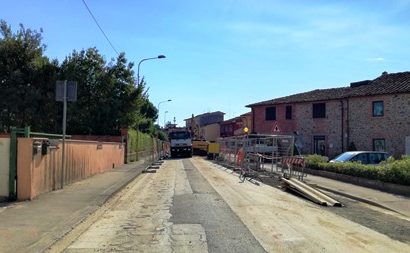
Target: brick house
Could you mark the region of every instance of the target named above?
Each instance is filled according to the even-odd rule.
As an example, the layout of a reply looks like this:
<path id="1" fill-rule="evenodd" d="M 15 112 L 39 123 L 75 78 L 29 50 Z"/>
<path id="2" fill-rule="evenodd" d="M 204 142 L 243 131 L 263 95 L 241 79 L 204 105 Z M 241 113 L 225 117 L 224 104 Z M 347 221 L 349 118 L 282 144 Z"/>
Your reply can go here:
<path id="1" fill-rule="evenodd" d="M 252 130 L 252 114 L 253 113 L 249 112 L 236 117 L 226 120 L 220 123 L 220 137 L 225 137 L 236 136 L 245 134 L 244 132 L 244 128 L 247 127 L 248 128 L 248 132 L 249 134 Z"/>
<path id="2" fill-rule="evenodd" d="M 347 87 L 315 90 L 247 105 L 252 111 L 253 132 L 264 134 L 290 134 L 296 136 L 296 144 L 302 154 L 316 153 L 332 157 L 347 150 L 353 146 L 358 150 L 384 150 L 397 157 L 405 153 L 405 143 L 406 137 L 410 136 L 410 72 L 405 72 L 389 74 L 385 72 L 376 79 L 352 83 Z"/>

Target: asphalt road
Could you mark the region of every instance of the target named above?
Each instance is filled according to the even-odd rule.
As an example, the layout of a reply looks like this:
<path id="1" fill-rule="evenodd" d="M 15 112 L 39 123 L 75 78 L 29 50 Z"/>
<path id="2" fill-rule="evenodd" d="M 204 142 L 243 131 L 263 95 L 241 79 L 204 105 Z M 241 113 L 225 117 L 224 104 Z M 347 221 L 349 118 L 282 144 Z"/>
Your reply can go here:
<path id="1" fill-rule="evenodd" d="M 410 252 L 409 244 L 391 238 L 367 227 L 319 207 L 298 197 L 264 184 L 257 186 L 247 181 L 241 183 L 237 177 L 200 158 L 167 160 L 156 173 L 142 174 L 119 193 L 93 217 L 84 223 L 82 230 L 75 230 L 76 235 L 68 236 L 64 252 L 80 252 Z"/>
<path id="2" fill-rule="evenodd" d="M 234 213 L 222 198 L 212 187 L 188 158 L 187 160 L 183 160 L 183 167 L 192 190 L 192 193 L 183 194 L 174 196 L 173 205 L 171 209 L 172 218 L 169 220 L 175 224 L 201 224 L 204 228 L 206 235 L 209 252 L 266 252 L 235 213 Z"/>
<path id="3" fill-rule="evenodd" d="M 156 173 L 143 174 L 122 191 L 118 195 L 102 215 L 92 222 L 84 231 L 78 232 L 79 236 L 66 248 L 64 252 L 88 252 L 92 251 L 105 252 L 266 252 L 263 248 L 239 218 L 229 207 L 189 160 L 176 159 L 167 161 Z"/>

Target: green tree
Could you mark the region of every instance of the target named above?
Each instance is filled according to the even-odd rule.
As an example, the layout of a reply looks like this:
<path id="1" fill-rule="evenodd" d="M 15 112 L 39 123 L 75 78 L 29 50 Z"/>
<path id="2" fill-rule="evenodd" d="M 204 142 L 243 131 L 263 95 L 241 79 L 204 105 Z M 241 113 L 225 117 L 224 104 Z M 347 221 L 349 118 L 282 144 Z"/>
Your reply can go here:
<path id="1" fill-rule="evenodd" d="M 123 53 L 119 55 L 115 61 L 112 61 L 107 64 L 96 48 L 91 48 L 79 52 L 75 51 L 63 61 L 61 68 L 62 78 L 70 80 L 74 80 L 78 82 L 78 97 L 77 102 L 69 104 L 68 126 L 68 133 L 93 134 L 99 135 L 118 134 L 119 128 L 126 127 L 137 127 L 142 125 L 145 132 L 150 132 L 149 130 L 153 117 L 156 117 L 156 109 L 148 99 L 148 96 L 143 82 L 135 88 L 134 70 L 132 70 L 133 64 L 128 63 Z"/>
<path id="2" fill-rule="evenodd" d="M 144 79 L 143 78 L 137 88 L 138 92 L 138 97 L 137 102 L 139 106 L 137 113 L 138 117 L 138 124 L 137 128 L 143 132 L 153 134 L 151 135 L 156 135 L 157 131 L 156 130 L 155 124 L 154 124 L 158 116 L 158 111 L 157 109 L 152 103 L 149 99 L 148 92 L 149 91 L 145 89 L 146 84 Z"/>
<path id="3" fill-rule="evenodd" d="M 58 68 L 58 63 L 54 61 L 50 62 L 48 58 L 42 55 L 46 47 L 42 42 L 42 29 L 39 33 L 35 30 L 27 29 L 21 24 L 19 30 L 14 33 L 4 20 L 0 20 L 0 81 L 0 130 L 6 130 L 11 126 L 16 126 L 21 127 L 26 125 L 30 125 L 36 128 L 41 128 L 44 123 L 53 111 L 50 107 L 49 103 L 44 107 L 45 100 L 49 94 L 50 86 L 55 80 Z"/>
<path id="4" fill-rule="evenodd" d="M 27 29 L 21 24 L 18 31 L 14 33 L 4 20 L 0 20 L 0 27 L 0 130 L 7 130 L 11 126 L 22 127 L 28 125 L 37 131 L 57 133 L 61 132 L 62 118 L 62 102 L 55 102 L 55 80 L 70 80 L 77 81 L 77 101 L 68 103 L 67 124 L 67 134 L 76 134 L 110 135 L 119 133 L 121 127 L 138 128 L 147 133 L 155 134 L 154 122 L 157 117 L 158 111 L 149 100 L 144 79 L 136 85 L 134 76 L 133 63 L 128 62 L 124 53 L 107 63 L 104 58 L 96 48 L 72 52 L 60 65 L 57 60 L 50 60 L 43 55 L 46 46 L 42 42 L 42 31 Z"/>

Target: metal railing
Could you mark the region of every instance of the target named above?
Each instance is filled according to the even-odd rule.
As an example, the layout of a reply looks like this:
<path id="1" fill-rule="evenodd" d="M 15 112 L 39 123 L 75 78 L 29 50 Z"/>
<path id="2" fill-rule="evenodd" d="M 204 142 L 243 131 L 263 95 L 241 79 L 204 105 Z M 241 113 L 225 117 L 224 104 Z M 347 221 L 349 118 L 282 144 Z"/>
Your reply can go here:
<path id="1" fill-rule="evenodd" d="M 268 172 L 280 174 L 288 176 L 296 176 L 300 178 L 304 176 L 303 169 L 304 167 L 303 158 L 297 157 L 300 160 L 287 158 L 295 158 L 294 153 L 294 136 L 284 135 L 247 135 L 245 136 L 239 136 L 223 138 L 219 139 L 220 151 L 218 158 L 218 162 L 225 166 L 235 170 L 259 171 L 264 173 Z"/>

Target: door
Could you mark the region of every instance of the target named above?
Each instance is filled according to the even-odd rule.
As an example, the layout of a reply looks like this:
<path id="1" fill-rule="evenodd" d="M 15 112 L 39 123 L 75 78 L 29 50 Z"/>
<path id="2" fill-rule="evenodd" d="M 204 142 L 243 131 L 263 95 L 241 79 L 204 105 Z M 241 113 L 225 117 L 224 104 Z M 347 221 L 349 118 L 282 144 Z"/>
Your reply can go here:
<path id="1" fill-rule="evenodd" d="M 313 139 L 314 144 L 313 147 L 313 153 L 316 154 L 323 156 L 326 156 L 326 143 L 325 136 L 314 136 Z"/>

